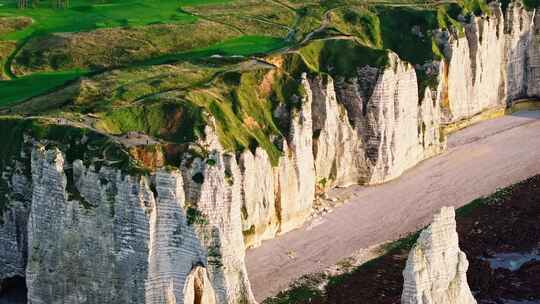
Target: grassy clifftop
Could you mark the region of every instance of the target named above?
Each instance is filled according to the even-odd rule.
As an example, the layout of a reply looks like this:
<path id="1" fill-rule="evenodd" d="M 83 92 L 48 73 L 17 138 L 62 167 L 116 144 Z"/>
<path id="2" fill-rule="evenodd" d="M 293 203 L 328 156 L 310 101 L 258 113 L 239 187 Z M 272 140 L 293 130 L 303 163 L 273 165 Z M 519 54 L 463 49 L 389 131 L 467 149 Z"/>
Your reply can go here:
<path id="1" fill-rule="evenodd" d="M 79 127 L 92 129 L 112 137 L 118 137 L 133 131 L 144 133 L 166 145 L 191 143 L 204 136 L 204 126 L 213 123 L 225 149 L 235 152 L 262 146 L 275 164 L 281 154 L 280 143 L 288 133 L 288 122 L 295 114 L 304 96 L 301 74 L 327 74 L 344 78 L 355 77 L 358 68 L 366 65 L 383 67 L 388 63 L 388 53 L 392 51 L 415 66 L 421 89 L 433 83 L 433 75 L 428 75 L 426 66 L 444 58 L 435 36 L 438 31 L 445 30 L 456 36 L 463 35 L 463 26 L 459 21 L 486 10 L 486 3 L 479 0 L 450 3 L 420 3 L 409 1 L 379 2 L 349 1 L 207 1 L 153 2 L 130 0 L 93 4 L 84 0 L 72 2 L 71 8 L 60 11 L 42 7 L 18 10 L 4 0 L 5 6 L 0 6 L 0 52 L 5 49 L 4 67 L 14 79 L 0 82 L 0 109 L 8 115 L 30 115 L 43 118 L 65 118 Z M 60 17 L 71 12 L 88 14 L 79 26 L 70 17 L 60 21 Z M 130 16 L 134 19 L 123 24 L 119 21 Z M 131 10 L 120 10 L 125 6 Z"/>

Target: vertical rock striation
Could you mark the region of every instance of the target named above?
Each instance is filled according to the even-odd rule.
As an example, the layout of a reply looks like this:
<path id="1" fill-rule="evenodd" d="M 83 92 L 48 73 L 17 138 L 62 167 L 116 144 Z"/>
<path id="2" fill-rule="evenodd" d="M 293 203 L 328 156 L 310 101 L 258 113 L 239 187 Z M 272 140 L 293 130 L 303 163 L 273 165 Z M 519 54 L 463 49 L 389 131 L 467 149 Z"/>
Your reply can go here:
<path id="1" fill-rule="evenodd" d="M 314 149 L 316 170 L 318 181 L 324 180 L 330 186 L 343 186 L 360 183 L 373 184 L 382 183 L 397 177 L 423 159 L 444 150 L 444 142 L 440 138 L 439 126 L 440 118 L 439 101 L 437 96 L 433 97 L 428 88 L 424 98 L 419 102 L 417 82 L 415 71 L 411 65 L 401 60 L 394 54 L 390 53 L 388 66 L 384 68 L 365 67 L 359 70 L 357 78 L 345 80 L 335 84 L 329 76 L 325 79 L 319 78 L 312 81 L 315 90 L 313 103 L 317 110 L 314 115 L 315 135 Z M 366 87 L 372 94 L 366 96 Z"/>
<path id="2" fill-rule="evenodd" d="M 511 3 L 507 11 L 507 16 L 504 24 L 506 43 L 506 53 L 507 101 L 529 97 L 540 97 L 540 87 L 538 84 L 540 80 L 540 18 L 536 11 L 526 11 L 519 3 Z"/>
<path id="3" fill-rule="evenodd" d="M 455 218 L 455 213 L 453 207 L 444 207 L 434 217 L 432 224 L 421 232 L 416 244 L 411 250 L 403 273 L 404 279 L 404 286 L 401 300 L 401 304 L 426 304 L 430 303 L 445 304 L 476 304 L 476 301 L 472 295 L 467 282 L 466 272 L 468 268 L 468 262 L 465 254 L 459 249 Z"/>
<path id="4" fill-rule="evenodd" d="M 241 200 L 243 230 L 247 247 L 259 245 L 262 240 L 273 238 L 277 233 L 284 233 L 301 226 L 311 213 L 313 201 L 315 196 L 315 172 L 313 148 L 312 95 L 308 80 L 304 74 L 302 82 L 307 94 L 302 98 L 298 109 L 292 110 L 289 135 L 281 142 L 283 153 L 276 168 L 271 166 L 268 156 L 264 150 L 259 147 L 253 155 L 250 151 L 245 151 L 240 158 L 240 178 L 242 185 L 241 192 L 243 196 Z"/>
<path id="5" fill-rule="evenodd" d="M 306 76 L 304 74 L 302 82 L 307 94 L 302 98 L 300 109 L 294 112 L 292 116 L 290 128 L 290 133 L 286 141 L 283 141 L 283 155 L 278 166 L 278 186 L 275 192 L 280 194 L 278 207 L 281 224 L 280 229 L 281 233 L 287 232 L 302 225 L 306 218 L 310 215 L 315 193 L 315 176 L 314 159 L 312 149 L 312 140 L 313 136 L 312 121 L 312 93 Z"/>
<path id="6" fill-rule="evenodd" d="M 0 233 L 0 279 L 16 276 L 26 276 L 30 303 L 223 303 L 254 302 L 244 263 L 244 249 L 301 226 L 311 213 L 316 187 L 321 190 L 353 184 L 379 184 L 395 178 L 419 162 L 444 150 L 446 141 L 440 130 L 444 125 L 467 120 L 483 111 L 500 108 L 514 99 L 540 96 L 540 18 L 535 11 L 527 11 L 518 3 L 511 3 L 504 14 L 498 4 L 491 3 L 492 14 L 468 20 L 462 36 L 439 32 L 446 59 L 428 64 L 433 70 L 434 86 L 419 89 L 415 68 L 390 51 L 385 66 L 355 66 L 347 76 L 312 72 L 297 78 L 303 88 L 283 117 L 287 126 L 279 145 L 283 153 L 275 165 L 262 147 L 247 149 L 237 155 L 222 148 L 211 122 L 206 131 L 206 138 L 190 146 L 203 152 L 198 155 L 184 154 L 179 170 L 158 170 L 145 176 L 134 175 L 104 166 L 100 168 L 79 161 L 65 162 L 69 158 L 57 149 L 35 149 L 3 169 L 0 188 L 9 207 L 1 214 Z M 441 258 L 456 264 L 456 271 L 441 272 L 443 290 L 449 281 L 460 293 L 463 289 L 463 274 L 466 263 L 458 249 L 447 247 L 448 257 L 442 258 L 433 246 L 453 246 L 452 224 L 443 211 L 440 220 L 445 219 L 447 224 L 433 224 L 432 235 L 445 237 L 451 243 L 442 243 L 429 236 L 435 245 L 416 250 L 433 260 L 430 265 L 439 265 Z M 433 273 L 418 259 L 407 268 L 416 274 L 407 280 L 422 279 L 421 283 L 408 285 L 406 299 L 412 299 L 431 282 Z M 430 297 L 440 297 L 438 286 Z M 458 293 L 447 299 L 462 297 Z"/>
<path id="7" fill-rule="evenodd" d="M 139 303 L 145 300 L 144 284 L 148 273 L 148 244 L 149 228 L 147 215 L 151 213 L 155 203 L 146 180 L 123 176 L 119 173 L 104 169 L 97 173 L 92 168 L 86 169 L 77 161 L 70 170 L 59 150 L 52 150 L 35 150 L 32 155 L 32 186 L 33 192 L 28 227 L 28 263 L 26 271 L 29 303 L 104 303 L 108 302 L 123 303 Z M 78 189 L 67 189 L 68 181 L 66 173 L 72 174 Z"/>
<path id="8" fill-rule="evenodd" d="M 505 49 L 504 22 L 501 9 L 497 4 L 491 7 L 492 14 L 488 17 L 474 17 L 465 27 L 465 37 L 450 38 L 450 57 L 447 61 L 447 74 L 445 80 L 448 98 L 444 106 L 443 122 L 447 123 L 472 117 L 484 110 L 504 105 L 505 97 L 504 87 L 505 83 L 504 73 Z"/>
<path id="9" fill-rule="evenodd" d="M 338 186 L 344 186 L 361 183 L 365 182 L 368 176 L 367 167 L 367 161 L 364 155 L 364 143 L 360 140 L 358 132 L 350 123 L 348 112 L 343 105 L 339 104 L 337 100 L 334 80 L 329 76 L 321 76 L 312 80 L 310 84 L 313 94 L 313 124 L 314 134 L 313 151 L 315 159 L 315 166 L 317 179 L 317 183 L 323 188 Z"/>
<path id="10" fill-rule="evenodd" d="M 245 247 L 242 234 L 241 211 L 241 175 L 235 157 L 229 154 L 219 152 L 223 150 L 211 128 L 206 129 L 206 140 L 203 144 L 209 153 L 207 161 L 200 158 L 183 161 L 182 171 L 186 196 L 189 206 L 188 211 L 192 220 L 196 225 L 196 232 L 206 252 L 209 276 L 216 294 L 216 303 L 227 303 L 254 302 L 247 276 L 247 272 L 244 261 Z"/>
<path id="11" fill-rule="evenodd" d="M 205 170 L 205 182 L 194 187 L 193 182 L 184 183 L 182 175 L 179 171 L 157 171 L 153 181 L 146 177 L 135 177 L 104 167 L 97 171 L 92 167 L 86 168 L 80 160 L 67 165 L 60 150 L 35 150 L 32 155 L 32 199 L 28 227 L 28 263 L 26 270 L 29 303 L 184 303 L 184 299 L 204 298 L 207 303 L 224 303 L 253 302 L 243 259 L 244 247 L 240 224 L 239 182 L 225 185 L 224 172 L 229 169 L 238 177 L 238 168 L 227 167 L 228 160 L 219 159 L 215 167 Z M 187 201 L 185 192 L 192 195 L 196 190 L 198 200 Z M 76 187 L 70 189 L 70 182 Z"/>
<path id="12" fill-rule="evenodd" d="M 167 172 L 159 170 L 155 177 L 157 196 L 154 206 L 155 209 L 151 212 L 149 222 L 150 236 L 149 234 L 148 278 L 146 282 L 146 303 L 181 303 L 185 287 L 187 287 L 187 278 L 190 273 L 196 270 L 204 279 L 206 275 L 204 268 L 197 265 L 204 265 L 205 257 L 204 250 L 195 232 L 189 225 L 184 212 L 186 205 L 182 176 L 178 171 Z M 190 292 L 195 292 L 189 288 L 186 288 Z"/>

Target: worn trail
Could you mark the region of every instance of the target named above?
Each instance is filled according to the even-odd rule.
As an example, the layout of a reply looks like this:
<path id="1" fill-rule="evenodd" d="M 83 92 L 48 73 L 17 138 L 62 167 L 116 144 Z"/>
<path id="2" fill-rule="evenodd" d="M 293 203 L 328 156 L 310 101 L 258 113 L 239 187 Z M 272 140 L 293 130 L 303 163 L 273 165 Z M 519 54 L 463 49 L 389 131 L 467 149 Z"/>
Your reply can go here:
<path id="1" fill-rule="evenodd" d="M 540 111 L 519 113 L 480 123 L 452 135 L 449 139 L 447 151 L 439 156 L 426 160 L 397 179 L 382 185 L 369 187 L 355 186 L 332 191 L 331 196 L 348 198 L 345 204 L 323 218 L 321 222 L 307 229 L 309 225 L 272 240 L 264 242 L 262 246 L 248 251 L 246 256 L 250 280 L 256 297 L 260 300 L 275 294 L 301 275 L 318 271 L 334 264 L 358 250 L 379 243 L 395 239 L 428 224 L 434 212 L 443 206 L 461 206 L 480 196 L 487 195 L 500 187 L 504 187 L 540 173 Z"/>

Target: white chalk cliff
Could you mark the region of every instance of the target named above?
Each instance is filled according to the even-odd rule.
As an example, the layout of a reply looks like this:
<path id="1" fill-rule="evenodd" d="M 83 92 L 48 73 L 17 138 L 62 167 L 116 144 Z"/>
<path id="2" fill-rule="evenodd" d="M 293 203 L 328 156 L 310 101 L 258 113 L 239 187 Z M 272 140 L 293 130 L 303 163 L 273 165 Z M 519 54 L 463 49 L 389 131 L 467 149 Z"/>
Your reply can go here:
<path id="1" fill-rule="evenodd" d="M 422 231 L 415 245 L 411 250 L 403 273 L 404 285 L 401 301 L 402 304 L 477 304 L 468 286 L 466 273 L 469 265 L 465 254 L 459 247 L 456 229 L 455 212 L 453 207 L 443 207 L 435 216 L 431 225 Z"/>
<path id="2" fill-rule="evenodd" d="M 385 67 L 358 66 L 354 77 L 333 77 L 327 74 L 306 73 L 300 80 L 304 91 L 297 108 L 291 109 L 287 116 L 289 127 L 279 145 L 284 153 L 273 166 L 266 151 L 260 147 L 236 155 L 222 148 L 212 126 L 207 127 L 205 141 L 196 144 L 206 147 L 207 157 L 185 155 L 180 168 L 172 170 L 161 169 L 142 176 L 103 166 L 99 168 L 81 161 L 66 162 L 65 151 L 40 149 L 34 140 L 26 140 L 26 153 L 12 163 L 1 176 L 9 191 L 9 208 L 2 213 L 0 227 L 0 280 L 15 276 L 25 276 L 29 291 L 29 303 L 254 303 L 244 262 L 244 250 L 302 225 L 311 213 L 316 187 L 322 189 L 353 184 L 378 184 L 395 178 L 419 162 L 444 150 L 446 144 L 440 128 L 447 124 L 468 119 L 487 110 L 499 108 L 518 98 L 540 97 L 540 16 L 512 2 L 505 13 L 495 3 L 489 16 L 472 18 L 465 26 L 465 36 L 440 35 L 446 59 L 432 64 L 437 75 L 436 86 L 420 91 L 414 67 L 390 52 Z M 457 255 L 450 262 L 465 266 L 459 252 L 449 250 Z M 458 278 L 464 268 L 456 268 L 456 273 L 446 273 L 448 279 Z M 451 242 L 455 241 L 450 232 L 436 232 L 449 235 Z M 469 303 L 465 302 L 433 302 L 438 303 Z"/>

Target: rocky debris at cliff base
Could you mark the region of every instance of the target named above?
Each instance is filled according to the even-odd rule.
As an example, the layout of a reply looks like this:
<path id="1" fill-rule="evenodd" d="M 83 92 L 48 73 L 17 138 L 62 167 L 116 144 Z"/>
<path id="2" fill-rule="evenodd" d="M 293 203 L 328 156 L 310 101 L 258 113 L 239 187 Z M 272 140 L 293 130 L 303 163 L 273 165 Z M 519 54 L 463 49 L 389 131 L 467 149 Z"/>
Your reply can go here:
<path id="1" fill-rule="evenodd" d="M 323 195 L 316 198 L 313 204 L 311 218 L 317 218 L 322 216 L 325 214 L 330 213 L 332 212 L 334 208 L 338 207 L 343 204 L 345 200 L 334 197 L 328 197 L 327 195 Z"/>

